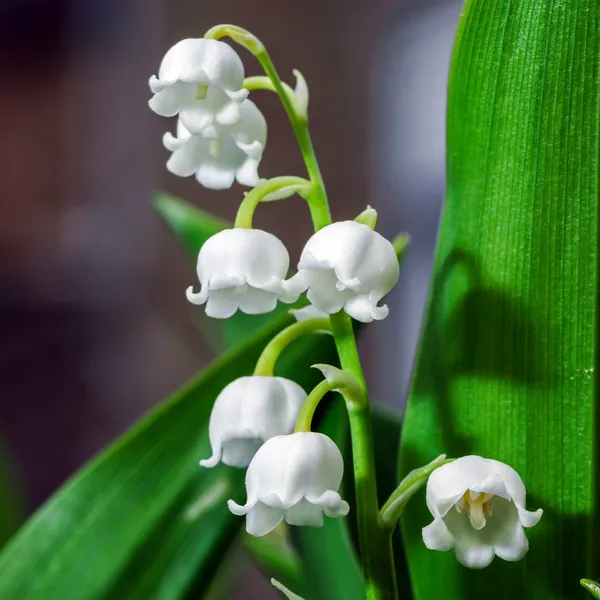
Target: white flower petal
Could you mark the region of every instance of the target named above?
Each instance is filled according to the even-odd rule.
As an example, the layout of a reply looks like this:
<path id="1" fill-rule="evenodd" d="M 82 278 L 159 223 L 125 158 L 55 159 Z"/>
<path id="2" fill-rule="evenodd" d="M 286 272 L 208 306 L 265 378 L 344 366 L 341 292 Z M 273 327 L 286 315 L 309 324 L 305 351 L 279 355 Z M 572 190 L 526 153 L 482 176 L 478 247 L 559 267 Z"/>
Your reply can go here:
<path id="1" fill-rule="evenodd" d="M 221 458 L 221 448 L 219 447 L 213 450 L 213 454 L 207 459 L 203 459 L 199 461 L 200 466 L 207 468 L 214 468 L 220 462 Z"/>
<path id="2" fill-rule="evenodd" d="M 217 114 L 216 112 L 215 118 L 217 122 L 223 125 L 232 125 L 236 123 L 240 120 L 240 108 L 238 103 L 232 102 L 228 102 Z"/>
<path id="3" fill-rule="evenodd" d="M 166 132 L 163 136 L 163 144 L 168 151 L 174 152 L 182 147 L 188 139 L 184 139 L 176 137 L 169 132 Z"/>
<path id="4" fill-rule="evenodd" d="M 308 241 L 303 251 L 298 265 L 299 273 L 307 288 L 307 297 L 317 309 L 332 314 L 342 309 L 358 320 L 368 322 L 385 318 L 388 312 L 387 307 L 378 307 L 377 302 L 392 289 L 398 279 L 399 271 L 396 253 L 391 243 L 369 227 L 354 221 L 343 221 L 327 226 L 315 233 Z"/>
<path id="5" fill-rule="evenodd" d="M 277 295 L 247 285 L 247 292 L 239 297 L 239 307 L 241 311 L 247 314 L 262 314 L 270 312 L 275 309 L 277 302 Z"/>
<path id="6" fill-rule="evenodd" d="M 233 169 L 221 166 L 217 161 L 204 162 L 199 166 L 196 172 L 196 179 L 200 184 L 209 189 L 220 190 L 230 188 L 235 180 L 235 170 Z"/>
<path id="7" fill-rule="evenodd" d="M 368 296 L 363 295 L 359 296 L 355 296 L 344 303 L 344 311 L 353 318 L 364 323 L 369 323 L 375 320 L 381 320 L 388 316 L 389 312 L 387 305 L 377 306 Z"/>
<path id="8" fill-rule="evenodd" d="M 179 117 L 183 125 L 193 134 L 202 134 L 207 129 L 212 126 L 214 119 L 213 113 L 209 110 L 201 106 L 196 106 L 196 107 L 184 109 L 179 112 Z"/>
<path id="9" fill-rule="evenodd" d="M 210 293 L 207 300 L 205 309 L 206 315 L 212 318 L 223 319 L 227 319 L 237 312 L 239 306 L 236 298 L 231 296 L 229 293 L 219 293 L 219 291 L 215 291 Z"/>
<path id="10" fill-rule="evenodd" d="M 539 509 L 535 511 L 528 511 L 521 507 L 522 506 L 517 505 L 517 509 L 519 517 L 520 522 L 522 526 L 527 528 L 535 526 L 540 520 L 543 515 L 543 510 Z"/>
<path id="11" fill-rule="evenodd" d="M 233 48 L 224 42 L 199 38 L 188 38 L 178 42 L 165 54 L 159 69 L 158 80 L 178 80 L 201 84 L 212 83 L 221 85 L 228 90 L 238 90 L 242 88 L 244 73 L 242 61 Z"/>
<path id="12" fill-rule="evenodd" d="M 250 376 L 236 379 L 225 387 L 215 401 L 209 423 L 209 437 L 214 454 L 207 466 L 215 466 L 215 456 L 227 465 L 241 467 L 247 466 L 262 444 L 274 436 L 292 433 L 300 410 L 307 396 L 305 391 L 296 383 L 285 378 L 276 377 Z"/>
<path id="13" fill-rule="evenodd" d="M 493 466 L 484 458 L 477 456 L 465 456 L 436 469 L 429 478 L 427 486 L 427 504 L 434 517 L 441 516 L 443 517 L 466 491 L 470 490 L 498 495 L 506 498 L 508 495 L 502 479 Z"/>
<path id="14" fill-rule="evenodd" d="M 184 141 L 180 148 L 175 150 L 167 162 L 167 169 L 172 173 L 176 175 L 186 177 L 194 174 L 198 170 L 198 165 L 208 153 L 208 141 L 193 136 L 189 139 Z M 174 147 L 173 140 L 169 140 L 171 147 Z"/>
<path id="15" fill-rule="evenodd" d="M 248 533 L 254 536 L 263 536 L 269 533 L 282 522 L 284 515 L 284 511 L 279 508 L 273 508 L 258 502 L 248 513 L 246 517 L 246 529 Z"/>
<path id="16" fill-rule="evenodd" d="M 222 462 L 230 466 L 239 467 L 243 468 L 248 466 L 253 456 L 263 443 L 263 440 L 259 437 L 243 437 L 241 438 L 234 438 L 223 441 L 222 446 Z"/>
<path id="17" fill-rule="evenodd" d="M 208 288 L 203 288 L 197 293 L 193 291 L 193 286 L 189 286 L 186 290 L 186 296 L 187 300 L 193 304 L 197 305 L 201 305 L 205 303 L 208 297 Z"/>
<path id="18" fill-rule="evenodd" d="M 256 504 L 256 502 L 252 503 L 246 503 L 245 505 L 241 505 L 230 499 L 227 503 L 230 511 L 233 514 L 237 516 L 245 516 Z"/>
<path id="19" fill-rule="evenodd" d="M 320 527 L 323 525 L 323 511 L 321 507 L 314 505 L 305 498 L 302 498 L 300 501 L 290 508 L 285 511 L 285 519 L 290 525 Z"/>
<path id="20" fill-rule="evenodd" d="M 248 516 L 260 505 L 270 507 L 272 512 L 278 510 L 288 523 L 295 525 L 321 526 L 323 521 L 323 513 L 332 517 L 344 516 L 349 510 L 348 504 L 341 499 L 337 490 L 341 482 L 343 471 L 343 462 L 340 451 L 330 439 L 321 434 L 310 432 L 277 436 L 270 439 L 258 450 L 248 468 L 246 479 L 248 501 L 245 507 L 233 506 L 232 512 L 240 514 L 249 507 L 253 507 Z M 273 523 L 264 517 L 264 511 L 261 507 L 256 514 L 247 525 L 248 530 L 254 532 L 268 530 Z"/>
<path id="21" fill-rule="evenodd" d="M 458 562 L 464 566 L 473 569 L 481 569 L 487 567 L 492 561 L 494 557 L 494 552 L 492 547 L 481 545 L 475 545 L 465 544 L 457 541 L 455 548 L 455 552 Z"/>
<path id="22" fill-rule="evenodd" d="M 538 523 L 542 511 L 531 512 L 524 510 L 525 488 L 516 471 L 504 463 L 475 456 L 467 456 L 437 468 L 429 478 L 427 485 L 427 503 L 435 521 L 423 530 L 423 538 L 428 548 L 446 550 L 454 545 L 457 558 L 462 564 L 470 568 L 482 568 L 489 565 L 495 554 L 504 560 L 513 561 L 520 560 L 528 551 L 528 543 L 522 525 Z"/>
<path id="23" fill-rule="evenodd" d="M 173 86 L 169 86 L 161 91 L 156 93 L 148 102 L 151 109 L 156 113 L 162 116 L 171 117 L 177 114 L 179 110 L 179 96 L 177 88 Z"/>
<path id="24" fill-rule="evenodd" d="M 258 174 L 259 161 L 248 157 L 236 171 L 236 178 L 239 184 L 250 187 L 254 187 L 260 184 L 261 180 Z"/>
<path id="25" fill-rule="evenodd" d="M 207 301 L 207 314 L 221 318 L 225 315 L 231 316 L 237 308 L 250 314 L 261 314 L 275 309 L 277 299 L 287 302 L 293 302 L 299 297 L 288 293 L 284 288 L 283 281 L 289 266 L 289 256 L 283 243 L 270 233 L 255 229 L 237 229 L 223 230 L 212 237 L 203 245 L 198 256 L 197 271 L 201 287 L 200 295 L 188 290 L 188 299 L 197 304 Z M 217 306 L 221 301 L 225 304 L 222 309 Z"/>
<path id="26" fill-rule="evenodd" d="M 527 538 L 518 518 L 514 518 L 505 520 L 502 527 L 494 534 L 494 550 L 496 555 L 503 560 L 515 562 L 522 559 L 528 551 L 529 545 Z"/>
<path id="27" fill-rule="evenodd" d="M 346 516 L 349 511 L 349 507 L 348 503 L 341 499 L 341 497 L 339 493 L 333 490 L 328 490 L 319 496 L 307 495 L 306 498 L 309 502 L 321 508 L 327 516 L 336 517 Z"/>
<path id="28" fill-rule="evenodd" d="M 454 547 L 454 539 L 447 527 L 442 518 L 435 518 L 434 521 L 422 529 L 422 536 L 426 547 L 432 550 L 447 551 Z"/>

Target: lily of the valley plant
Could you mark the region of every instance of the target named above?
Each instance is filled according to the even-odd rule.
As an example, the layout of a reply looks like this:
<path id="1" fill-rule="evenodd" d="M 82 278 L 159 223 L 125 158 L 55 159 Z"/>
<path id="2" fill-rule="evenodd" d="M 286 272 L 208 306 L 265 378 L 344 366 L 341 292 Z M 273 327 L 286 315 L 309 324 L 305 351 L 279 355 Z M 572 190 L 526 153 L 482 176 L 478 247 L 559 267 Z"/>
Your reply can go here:
<path id="1" fill-rule="evenodd" d="M 171 154 L 166 167 L 177 176 L 194 176 L 205 188 L 224 189 L 237 182 L 253 188 L 241 200 L 234 227 L 216 234 L 201 247 L 197 262 L 198 285 L 187 289 L 187 300 L 203 307 L 209 317 L 226 320 L 238 311 L 259 315 L 274 310 L 278 302 L 293 304 L 305 295 L 305 306 L 294 312 L 298 321 L 278 334 L 264 349 L 252 376 L 236 379 L 224 388 L 214 404 L 209 426 L 212 457 L 199 457 L 202 467 L 213 468 L 220 462 L 231 468 L 246 468 L 246 503 L 228 502 L 232 513 L 245 517 L 247 533 L 262 537 L 284 522 L 297 527 L 321 527 L 325 519 L 346 518 L 356 520 L 367 599 L 397 599 L 396 583 L 390 539 L 407 502 L 426 483 L 427 505 L 434 521 L 423 525 L 423 543 L 433 551 L 455 550 L 457 561 L 470 568 L 484 568 L 497 556 L 507 561 L 519 561 L 529 549 L 524 529 L 538 524 L 543 511 L 529 512 L 525 507 L 525 483 L 511 467 L 489 457 L 467 456 L 453 460 L 443 456 L 408 474 L 385 504 L 378 506 L 369 401 L 352 322 L 368 323 L 385 319 L 389 311 L 383 300 L 398 281 L 399 267 L 394 244 L 375 231 L 377 213 L 369 207 L 357 217 L 332 223 L 326 192 L 308 130 L 308 86 L 298 71 L 295 89 L 283 83 L 262 43 L 250 33 L 235 26 L 225 25 L 212 28 L 203 38 L 181 40 L 166 53 L 156 75 L 150 78 L 150 109 L 172 120 L 163 142 Z M 264 180 L 258 174 L 267 139 L 267 124 L 257 105 L 247 97 L 250 91 L 265 89 L 277 93 L 289 118 L 305 162 L 308 177 L 280 176 Z M 298 194 L 307 201 L 315 232 L 306 242 L 295 273 L 290 273 L 290 258 L 284 243 L 269 232 L 253 228 L 253 213 L 260 203 L 286 199 Z M 305 390 L 293 381 L 273 375 L 281 351 L 300 336 L 317 333 L 334 336 L 341 368 L 317 364 L 325 379 L 312 390 Z M 339 392 L 346 402 L 352 446 L 352 468 L 357 486 L 355 515 L 339 493 L 345 468 L 340 448 L 328 437 L 312 430 L 314 412 L 328 392 Z M 266 75 L 246 78 L 242 61 L 232 46 L 221 40 L 228 37 L 256 56 Z"/>

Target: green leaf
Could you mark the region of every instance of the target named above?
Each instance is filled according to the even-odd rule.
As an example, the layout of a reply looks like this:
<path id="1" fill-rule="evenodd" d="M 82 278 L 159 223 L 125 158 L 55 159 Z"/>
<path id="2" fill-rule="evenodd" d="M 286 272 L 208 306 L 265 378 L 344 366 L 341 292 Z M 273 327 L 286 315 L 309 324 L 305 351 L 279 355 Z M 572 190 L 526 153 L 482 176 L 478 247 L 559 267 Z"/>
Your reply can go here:
<path id="1" fill-rule="evenodd" d="M 600 585 L 594 581 L 587 579 L 581 579 L 580 582 L 581 586 L 589 592 L 595 599 L 600 599 Z"/>
<path id="2" fill-rule="evenodd" d="M 165 193 L 155 195 L 153 203 L 156 210 L 180 243 L 187 256 L 195 262 L 201 246 L 213 235 L 224 229 L 231 228 L 231 224 L 182 200 Z M 220 320 L 208 318 L 201 310 L 194 311 L 194 320 L 207 341 L 216 352 L 221 352 L 242 341 L 246 341 L 267 325 L 271 324 L 288 312 L 292 306 L 279 303 L 273 312 L 261 315 L 249 315 L 239 312 L 228 319 Z M 190 284 L 197 285 L 195 273 L 190 270 Z"/>
<path id="3" fill-rule="evenodd" d="M 274 334 L 293 320 L 286 316 L 254 339 L 224 356 L 148 416 L 65 485 L 24 527 L 10 542 L 0 556 L 0 598 L 26 600 L 45 600 L 49 598 L 90 599 L 117 598 L 174 600 L 206 590 L 220 561 L 237 536 L 244 520 L 230 514 L 225 503 L 229 497 L 244 502 L 243 471 L 220 466 L 212 470 L 198 468 L 198 459 L 208 455 L 207 422 L 214 400 L 223 387 L 234 378 L 251 373 L 260 351 Z M 310 336 L 297 342 L 286 351 L 278 365 L 280 371 L 310 390 L 318 378 L 318 373 L 309 367 L 313 361 L 334 362 L 336 353 L 330 336 Z"/>
<path id="4" fill-rule="evenodd" d="M 525 560 L 510 564 L 496 558 L 492 566 L 478 573 L 459 566 L 452 553 L 428 552 L 420 538 L 420 529 L 432 519 L 417 496 L 410 502 L 402 521 L 416 599 L 523 598 L 530 600 L 580 597 L 579 574 L 596 570 L 598 518 L 594 506 L 594 483 L 598 325 L 598 202 L 600 139 L 600 4 L 595 0 L 467 0 L 459 27 L 450 76 L 448 118 L 448 182 L 428 310 L 405 421 L 401 454 L 403 474 L 443 453 L 456 457 L 473 453 L 507 462 L 521 474 L 527 487 L 529 507 L 546 511 L 539 525 L 528 532 L 531 548 Z"/>
<path id="5" fill-rule="evenodd" d="M 223 230 L 231 227 L 231 224 L 193 205 L 166 193 L 156 193 L 153 199 L 153 204 L 155 209 L 178 240 L 189 257 L 195 260 L 201 247 L 210 237 Z"/>

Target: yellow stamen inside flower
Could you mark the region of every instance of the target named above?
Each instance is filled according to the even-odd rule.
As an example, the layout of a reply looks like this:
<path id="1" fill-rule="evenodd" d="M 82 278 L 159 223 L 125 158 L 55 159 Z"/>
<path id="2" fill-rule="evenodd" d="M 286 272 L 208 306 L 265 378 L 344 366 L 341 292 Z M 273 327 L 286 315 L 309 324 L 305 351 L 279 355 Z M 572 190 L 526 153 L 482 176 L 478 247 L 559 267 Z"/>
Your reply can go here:
<path id="1" fill-rule="evenodd" d="M 197 88 L 196 99 L 201 100 L 202 100 L 206 99 L 208 92 L 209 85 L 198 85 Z"/>
<path id="2" fill-rule="evenodd" d="M 471 525 L 477 530 L 483 529 L 486 524 L 486 517 L 492 516 L 492 501 L 494 496 L 492 494 L 476 492 L 468 489 L 465 493 L 455 505 L 456 510 L 461 513 L 465 510 L 467 511 Z"/>
<path id="3" fill-rule="evenodd" d="M 210 141 L 209 146 L 209 151 L 208 149 L 209 154 L 215 158 L 219 158 L 220 150 L 221 145 L 220 140 L 216 139 Z"/>

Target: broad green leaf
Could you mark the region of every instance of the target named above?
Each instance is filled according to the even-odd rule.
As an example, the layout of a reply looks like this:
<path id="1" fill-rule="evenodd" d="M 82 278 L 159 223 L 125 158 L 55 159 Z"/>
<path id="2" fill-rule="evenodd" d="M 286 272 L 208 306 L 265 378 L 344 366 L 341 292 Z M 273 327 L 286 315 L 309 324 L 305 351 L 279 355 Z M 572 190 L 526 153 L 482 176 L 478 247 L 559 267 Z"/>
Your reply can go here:
<path id="1" fill-rule="evenodd" d="M 214 399 L 224 386 L 234 378 L 251 373 L 258 355 L 270 337 L 293 320 L 287 316 L 249 342 L 228 353 L 138 424 L 67 483 L 15 536 L 0 555 L 0 598 L 24 600 L 136 598 L 168 600 L 198 595 L 207 588 L 221 560 L 239 533 L 243 520 L 230 514 L 226 506 L 228 497 L 244 502 L 243 471 L 224 467 L 209 470 L 198 468 L 197 459 L 208 455 L 207 422 Z M 335 362 L 335 352 L 330 336 L 311 336 L 297 342 L 286 351 L 278 365 L 282 373 L 310 389 L 318 378 L 318 373 L 309 367 L 314 361 Z"/>
<path id="2" fill-rule="evenodd" d="M 186 254 L 194 263 L 202 245 L 213 235 L 224 229 L 231 227 L 229 223 L 184 201 L 162 192 L 154 197 L 154 207 L 178 240 Z M 267 325 L 274 322 L 288 312 L 292 306 L 279 303 L 273 312 L 262 315 L 249 315 L 239 312 L 226 320 L 209 319 L 200 308 L 194 311 L 194 320 L 207 341 L 216 352 L 221 352 L 240 342 L 247 340 Z M 190 270 L 190 285 L 198 286 L 194 270 Z M 181 295 L 186 290 L 180 290 Z"/>
<path id="3" fill-rule="evenodd" d="M 525 598 L 534 600 L 583 597 L 578 577 L 598 570 L 597 517 L 594 504 L 594 481 L 597 365 L 598 247 L 598 203 L 600 134 L 600 3 L 595 0 L 467 0 L 459 28 L 451 68 L 448 115 L 448 182 L 428 310 L 404 426 L 401 456 L 403 474 L 444 452 L 453 457 L 473 453 L 507 462 L 522 475 L 528 490 L 528 506 L 545 510 L 541 523 L 529 532 L 530 550 L 523 562 L 507 563 L 498 558 L 484 571 L 471 571 L 458 565 L 452 553 L 428 552 L 420 538 L 420 529 L 431 520 L 421 496 L 411 499 L 402 522 L 416 599 L 443 598 L 449 600 Z"/>

